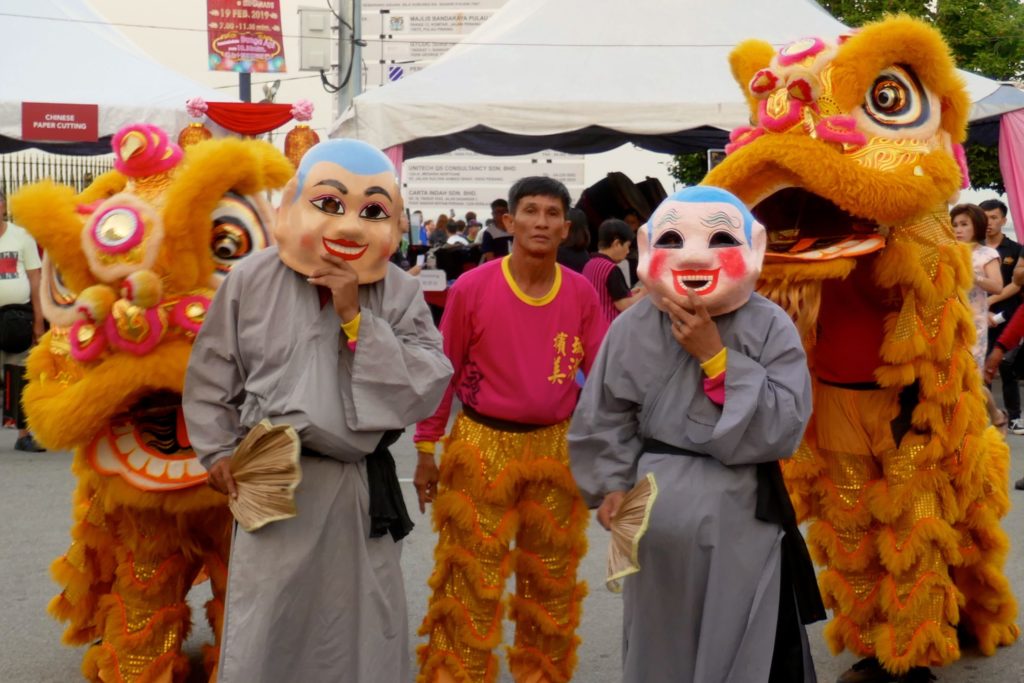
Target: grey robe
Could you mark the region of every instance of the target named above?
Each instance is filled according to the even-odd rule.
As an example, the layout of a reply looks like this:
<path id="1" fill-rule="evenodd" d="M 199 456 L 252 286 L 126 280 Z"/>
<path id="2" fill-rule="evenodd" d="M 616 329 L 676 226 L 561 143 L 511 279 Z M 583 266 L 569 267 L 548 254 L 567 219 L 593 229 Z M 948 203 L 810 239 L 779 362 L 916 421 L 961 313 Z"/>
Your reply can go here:
<path id="1" fill-rule="evenodd" d="M 370 540 L 365 455 L 373 451 L 386 430 L 401 429 L 433 414 L 453 373 L 417 281 L 391 264 L 383 281 L 360 287 L 361 319 L 356 353 L 349 350 L 331 302 L 321 308 L 315 288 L 281 263 L 274 247 L 247 258 L 230 273 L 218 291 L 194 345 L 185 383 L 183 403 L 191 443 L 205 466 L 231 453 L 247 430 L 264 418 L 296 428 L 304 447 L 330 457 L 302 457 L 303 480 L 296 492 L 297 517 L 248 533 L 236 526 L 232 542 L 219 674 L 220 683 L 278 683 L 289 681 L 365 683 L 410 680 L 406 603 L 400 564 L 401 545 L 387 536 Z"/>
<path id="2" fill-rule="evenodd" d="M 669 318 L 646 300 L 624 312 L 611 327 L 584 388 L 569 431 L 571 467 L 584 499 L 595 508 L 609 492 L 628 489 L 649 472 L 654 474 L 659 491 L 639 553 L 640 572 L 624 579 L 623 680 L 632 683 L 754 683 L 768 681 L 779 606 L 782 528 L 755 518 L 756 464 L 789 457 L 798 445 L 811 411 L 810 381 L 805 355 L 793 323 L 779 307 L 756 294 L 736 312 L 715 318 L 724 345 L 728 348 L 724 407 L 715 404 L 703 394 L 701 366 L 672 338 Z M 643 452 L 644 439 L 657 440 L 708 458 Z M 805 681 L 813 681 L 815 673 L 804 641 Z"/>

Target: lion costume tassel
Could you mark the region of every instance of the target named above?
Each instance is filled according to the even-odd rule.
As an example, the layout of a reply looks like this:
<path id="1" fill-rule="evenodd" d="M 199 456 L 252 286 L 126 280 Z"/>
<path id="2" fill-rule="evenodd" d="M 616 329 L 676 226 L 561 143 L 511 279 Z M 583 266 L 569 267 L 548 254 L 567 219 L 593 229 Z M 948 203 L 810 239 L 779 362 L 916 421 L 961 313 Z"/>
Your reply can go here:
<path id="1" fill-rule="evenodd" d="M 218 283 L 234 263 L 270 242 L 269 207 L 259 193 L 282 185 L 294 174 L 291 164 L 268 143 L 227 139 L 198 143 L 184 153 L 159 128 L 136 124 L 120 131 L 113 140 L 116 167 L 76 196 L 71 188 L 47 181 L 26 187 L 11 198 L 12 212 L 44 249 L 42 300 L 51 328 L 29 356 L 24 401 L 33 433 L 51 449 L 74 449 L 73 471 L 78 482 L 74 497 L 71 548 L 51 566 L 62 591 L 48 609 L 67 625 L 63 640 L 70 645 L 90 644 L 81 666 L 85 678 L 96 681 L 183 681 L 190 665 L 180 649 L 192 622 L 185 594 L 203 569 L 211 579 L 213 596 L 206 613 L 219 640 L 231 519 L 223 496 L 205 486 L 206 474 L 191 450 L 181 414 L 181 391 L 191 346 Z M 217 649 L 207 646 L 204 656 L 207 671 L 215 676 Z"/>
<path id="2" fill-rule="evenodd" d="M 962 291 L 973 284 L 968 250 L 955 242 L 945 208 L 966 177 L 958 144 L 964 139 L 969 100 L 941 36 L 927 25 L 903 16 L 873 23 L 832 43 L 810 37 L 776 50 L 758 40 L 740 44 L 731 57 L 733 72 L 750 101 L 753 126 L 733 131 L 727 157 L 704 181 L 740 195 L 768 230 L 770 243 L 761 289 L 790 311 L 801 328 L 815 375 L 815 412 L 800 450 L 783 466 L 798 515 L 812 521 L 807 538 L 814 557 L 825 568 L 818 579 L 825 602 L 835 613 L 825 635 L 834 652 L 846 649 L 878 660 L 886 671 L 901 675 L 912 668 L 947 664 L 959 658 L 958 623 L 975 638 L 986 655 L 1018 638 L 1017 605 L 1002 571 L 1009 542 L 998 521 L 1008 510 L 1008 449 L 997 431 L 987 425 L 978 369 L 970 352 L 975 333 Z M 841 292 L 862 295 L 877 312 L 878 325 L 858 327 L 859 343 L 876 355 L 872 374 L 859 387 L 825 380 L 822 370 L 836 336 L 833 325 L 853 323 L 861 313 Z"/>

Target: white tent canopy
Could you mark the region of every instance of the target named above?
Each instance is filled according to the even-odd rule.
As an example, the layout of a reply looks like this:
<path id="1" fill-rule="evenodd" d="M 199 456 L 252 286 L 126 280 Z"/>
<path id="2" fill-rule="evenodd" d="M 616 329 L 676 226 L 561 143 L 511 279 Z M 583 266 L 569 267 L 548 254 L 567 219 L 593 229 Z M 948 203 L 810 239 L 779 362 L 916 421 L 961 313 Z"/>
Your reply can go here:
<path id="1" fill-rule="evenodd" d="M 382 148 L 403 144 L 405 158 L 442 153 L 461 147 L 492 155 L 524 154 L 548 148 L 580 153 L 602 152 L 628 142 L 658 152 L 678 152 L 721 145 L 722 132 L 747 123 L 750 111 L 729 71 L 728 54 L 743 39 L 755 37 L 779 46 L 805 36 L 836 36 L 848 30 L 812 0 L 780 0 L 754 3 L 740 0 L 509 0 L 502 9 L 434 64 L 406 78 L 356 97 L 353 108 L 333 125 L 331 136 L 356 137 Z M 1024 107 L 1024 95 L 1012 87 L 964 72 L 975 107 L 972 121 Z"/>
<path id="2" fill-rule="evenodd" d="M 30 146 L 39 146 L 74 153 L 90 146 L 73 143 L 35 145 L 21 142 L 21 102 L 37 102 L 99 105 L 99 137 L 109 136 L 128 123 L 143 122 L 159 125 L 173 135 L 188 122 L 184 104 L 189 98 L 200 97 L 212 101 L 231 100 L 231 95 L 199 84 L 156 62 L 104 20 L 85 0 L 5 0 L 0 6 L 0 24 L 3 28 L 3 39 L 0 43 L 0 63 L 5 64 L 0 86 L 0 152 Z M 105 144 L 97 147 L 97 151 L 109 151 L 109 145 Z"/>

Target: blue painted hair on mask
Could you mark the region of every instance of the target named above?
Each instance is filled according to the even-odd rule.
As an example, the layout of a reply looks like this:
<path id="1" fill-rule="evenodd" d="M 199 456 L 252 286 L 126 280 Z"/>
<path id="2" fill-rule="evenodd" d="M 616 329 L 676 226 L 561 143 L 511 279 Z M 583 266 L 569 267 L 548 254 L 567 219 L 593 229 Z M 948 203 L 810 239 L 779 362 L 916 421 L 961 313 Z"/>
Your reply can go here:
<path id="1" fill-rule="evenodd" d="M 299 165 L 297 173 L 298 185 L 293 201 L 296 201 L 301 194 L 304 187 L 306 177 L 310 169 L 318 163 L 325 161 L 334 163 L 357 175 L 374 175 L 385 172 L 397 176 L 393 163 L 384 153 L 363 141 L 351 139 L 334 139 L 318 143 L 306 152 Z"/>
<path id="2" fill-rule="evenodd" d="M 674 201 L 697 204 L 710 203 L 722 203 L 731 205 L 739 211 L 744 223 L 744 232 L 748 246 L 752 246 L 751 240 L 752 229 L 755 219 L 746 206 L 733 194 L 719 187 L 698 185 L 686 187 L 675 192 L 663 201 Z M 649 219 L 647 223 L 648 237 L 649 241 L 653 241 L 653 226 Z"/>

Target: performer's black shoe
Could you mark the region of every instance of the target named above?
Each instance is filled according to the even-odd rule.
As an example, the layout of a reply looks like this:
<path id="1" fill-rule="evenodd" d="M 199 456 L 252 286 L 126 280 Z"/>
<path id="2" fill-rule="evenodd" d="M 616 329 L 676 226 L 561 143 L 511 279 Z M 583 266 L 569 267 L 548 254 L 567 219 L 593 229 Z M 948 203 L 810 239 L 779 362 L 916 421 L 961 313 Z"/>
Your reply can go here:
<path id="1" fill-rule="evenodd" d="M 937 680 L 928 667 L 913 667 L 904 675 L 896 679 L 900 683 L 929 683 Z"/>
<path id="2" fill-rule="evenodd" d="M 1024 477 L 1022 477 L 1022 478 L 1016 481 L 1014 487 L 1017 490 L 1024 490 Z"/>
<path id="3" fill-rule="evenodd" d="M 37 443 L 31 433 L 30 433 L 25 436 L 19 437 L 16 441 L 15 446 L 15 450 L 35 453 L 44 452 L 47 450 Z"/>
<path id="4" fill-rule="evenodd" d="M 838 678 L 836 683 L 891 683 L 899 680 L 896 676 L 883 668 L 878 659 L 871 657 L 860 660 Z"/>

